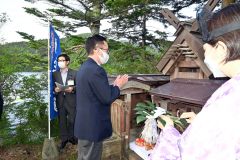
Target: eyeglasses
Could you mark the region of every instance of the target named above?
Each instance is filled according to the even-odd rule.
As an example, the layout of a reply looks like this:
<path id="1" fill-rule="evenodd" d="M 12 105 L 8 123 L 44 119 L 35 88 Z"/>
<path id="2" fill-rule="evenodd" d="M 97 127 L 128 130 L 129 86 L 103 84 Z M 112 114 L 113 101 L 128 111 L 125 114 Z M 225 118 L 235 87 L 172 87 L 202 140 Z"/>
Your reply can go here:
<path id="1" fill-rule="evenodd" d="M 99 48 L 100 50 L 105 51 L 109 54 L 109 49 L 100 48 L 99 46 Z"/>
<path id="2" fill-rule="evenodd" d="M 65 62 L 67 60 L 58 60 L 58 62 Z"/>

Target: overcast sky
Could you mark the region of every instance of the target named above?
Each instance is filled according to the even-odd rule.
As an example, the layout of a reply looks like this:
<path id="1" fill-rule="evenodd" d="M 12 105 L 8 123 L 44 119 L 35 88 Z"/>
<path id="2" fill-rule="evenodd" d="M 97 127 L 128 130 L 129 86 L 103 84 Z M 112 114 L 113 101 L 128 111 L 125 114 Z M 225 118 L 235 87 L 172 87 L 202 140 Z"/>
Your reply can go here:
<path id="1" fill-rule="evenodd" d="M 7 13 L 7 14 L 10 19 L 10 21 L 9 21 L 3 25 L 3 26 L 0 30 L 0 39 L 4 38 L 4 42 L 10 42 L 23 41 L 23 40 L 20 35 L 15 31 L 18 31 L 25 32 L 36 37 L 36 39 L 47 39 L 48 37 L 48 24 L 43 22 L 38 18 L 32 15 L 26 13 L 23 7 L 35 7 L 41 10 L 48 8 L 48 4 L 47 3 L 42 1 L 34 3 L 25 2 L 24 0 L 0 0 L 0 13 L 4 13 L 3 12 Z M 82 32 L 90 32 L 90 31 L 87 27 L 81 29 Z M 58 34 L 61 38 L 63 36 L 59 31 Z"/>
<path id="2" fill-rule="evenodd" d="M 32 15 L 25 13 L 23 7 L 35 7 L 41 10 L 43 10 L 47 8 L 48 4 L 47 3 L 42 1 L 34 3 L 25 2 L 24 0 L 0 0 L 0 13 L 4 13 L 3 12 L 7 13 L 7 14 L 10 19 L 0 30 L 0 39 L 4 39 L 4 42 L 9 42 L 24 41 L 21 37 L 16 31 L 26 32 L 27 33 L 33 35 L 38 39 L 47 39 L 48 37 L 48 24 L 45 24 L 36 17 Z M 155 30 L 156 28 L 161 31 L 165 30 L 166 31 L 167 30 L 162 27 L 162 25 L 156 22 L 149 22 L 147 25 L 150 29 Z M 86 27 L 82 28 L 80 28 L 77 33 L 90 33 L 90 30 Z M 100 30 L 105 29 L 109 27 L 109 23 L 108 25 L 106 21 L 101 21 L 102 25 Z M 173 27 L 169 27 L 167 31 L 171 33 L 170 35 L 170 39 L 175 30 Z M 57 32 L 60 37 L 64 36 L 59 32 Z M 184 11 L 189 13 L 189 9 L 186 9 L 186 11 Z"/>
<path id="3" fill-rule="evenodd" d="M 7 13 L 7 14 L 10 19 L 1 29 L 0 32 L 0 36 L 5 39 L 5 42 L 9 42 L 20 41 L 22 40 L 20 35 L 17 34 L 16 31 L 20 31 L 32 34 L 38 38 L 47 38 L 48 34 L 47 28 L 48 28 L 46 24 L 45 27 L 41 24 L 39 22 L 35 17 L 28 14 L 23 11 L 25 10 L 21 7 L 29 7 L 34 6 L 37 4 L 33 4 L 23 1 L 25 0 L 0 0 L 1 3 L 0 8 L 0 13 L 4 13 L 3 12 Z M 41 4 L 42 7 L 44 7 L 44 4 Z"/>

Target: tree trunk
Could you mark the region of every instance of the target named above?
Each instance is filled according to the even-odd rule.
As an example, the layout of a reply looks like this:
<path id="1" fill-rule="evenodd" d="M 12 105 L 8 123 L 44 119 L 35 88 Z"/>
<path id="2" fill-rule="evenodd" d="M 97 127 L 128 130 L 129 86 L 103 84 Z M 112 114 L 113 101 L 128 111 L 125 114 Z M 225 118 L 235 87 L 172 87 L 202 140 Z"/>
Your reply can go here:
<path id="1" fill-rule="evenodd" d="M 100 30 L 100 21 L 99 20 L 94 22 L 93 21 L 90 25 L 90 28 L 92 35 L 97 34 L 99 34 Z"/>
<path id="2" fill-rule="evenodd" d="M 90 28 L 92 35 L 97 34 L 99 34 L 100 30 L 100 23 L 101 11 L 102 7 L 101 6 L 101 2 L 99 1 L 94 1 L 93 4 L 93 9 L 92 14 L 93 18 L 91 23 L 90 24 Z"/>
<path id="3" fill-rule="evenodd" d="M 144 14 L 143 18 L 143 22 L 142 35 L 142 41 L 141 45 L 143 48 L 146 44 L 146 36 L 147 32 L 146 27 L 146 17 Z"/>
<path id="4" fill-rule="evenodd" d="M 236 2 L 236 0 L 223 0 L 222 3 L 222 8 L 223 8 L 231 4 Z"/>

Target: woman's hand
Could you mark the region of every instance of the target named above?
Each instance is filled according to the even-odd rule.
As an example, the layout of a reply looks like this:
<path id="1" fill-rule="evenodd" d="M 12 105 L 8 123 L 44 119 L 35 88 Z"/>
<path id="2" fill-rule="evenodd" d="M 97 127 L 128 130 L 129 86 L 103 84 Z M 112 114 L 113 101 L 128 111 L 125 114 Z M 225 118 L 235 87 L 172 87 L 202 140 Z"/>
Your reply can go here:
<path id="1" fill-rule="evenodd" d="M 186 119 L 187 122 L 190 123 L 195 119 L 196 115 L 194 112 L 183 112 L 185 113 L 181 113 L 183 114 L 179 117 L 182 118 Z"/>
<path id="2" fill-rule="evenodd" d="M 164 115 L 161 115 L 160 118 L 166 122 L 165 126 L 164 127 L 164 123 L 163 125 L 160 120 L 157 120 L 157 124 L 160 129 L 164 129 L 163 128 L 168 125 L 174 126 L 172 119 L 168 116 Z"/>

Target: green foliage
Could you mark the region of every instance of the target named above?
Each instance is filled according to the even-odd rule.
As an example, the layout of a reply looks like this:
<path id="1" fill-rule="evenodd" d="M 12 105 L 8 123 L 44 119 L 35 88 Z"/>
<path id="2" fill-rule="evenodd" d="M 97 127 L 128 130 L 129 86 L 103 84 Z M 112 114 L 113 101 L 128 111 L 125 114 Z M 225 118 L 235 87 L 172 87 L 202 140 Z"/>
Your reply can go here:
<path id="1" fill-rule="evenodd" d="M 136 120 L 137 124 L 144 122 L 147 118 L 145 117 L 149 116 L 153 116 L 155 114 L 155 110 L 157 109 L 155 104 L 149 101 L 145 101 L 144 103 L 141 102 L 137 103 L 136 107 L 133 109 L 137 112 L 135 114 L 137 115 Z M 169 116 L 172 120 L 174 124 L 174 127 L 178 129 L 181 133 L 182 132 L 188 127 L 188 123 L 187 123 L 186 119 L 181 118 L 174 116 L 171 112 L 167 111 L 166 112 L 167 113 L 163 114 Z M 160 117 L 156 118 L 165 126 L 166 122 Z"/>
<path id="2" fill-rule="evenodd" d="M 5 51 L 0 45 L 0 57 L 1 61 L 0 66 L 0 89 L 1 91 L 4 86 L 6 81 L 6 80 L 10 78 L 13 73 L 20 70 L 19 60 L 15 54 L 9 53 L 10 54 L 5 53 Z"/>
<path id="3" fill-rule="evenodd" d="M 137 74 L 158 73 L 158 72 L 155 66 L 156 66 L 161 56 L 161 53 L 159 53 L 155 50 L 149 48 L 149 51 L 146 49 L 141 48 L 124 43 L 116 44 L 116 42 L 113 43 L 114 45 L 110 42 L 110 57 L 109 61 L 104 67 L 108 72 L 110 74 L 121 74 L 126 73 Z M 117 48 L 116 49 L 116 50 L 113 49 Z"/>
<path id="4" fill-rule="evenodd" d="M 161 15 L 158 11 L 161 10 L 162 6 L 164 5 L 165 1 L 154 0 L 150 1 L 146 1 L 142 0 L 138 1 L 133 0 L 133 1 L 126 0 L 116 1 L 112 1 L 110 0 L 106 3 L 110 13 L 111 13 L 117 18 L 115 18 L 111 21 L 113 25 L 113 27 L 105 31 L 109 34 L 118 38 L 126 38 L 133 44 L 137 44 L 141 46 L 157 45 L 153 42 L 159 40 L 167 38 L 165 33 L 158 34 L 158 32 L 153 32 L 148 28 L 147 27 L 147 21 L 150 20 L 163 21 L 163 17 Z"/>
<path id="5" fill-rule="evenodd" d="M 133 74 L 140 73 L 158 73 L 157 69 L 155 68 L 165 50 L 170 46 L 171 42 L 165 41 L 164 40 L 157 42 L 162 44 L 160 50 L 152 47 L 143 47 L 143 48 L 133 45 L 109 39 L 110 57 L 109 61 L 104 67 L 108 72 L 110 74 L 129 73 Z M 5 60 L 0 65 L 6 67 L 2 67 L 16 72 L 19 71 L 47 71 L 47 40 L 32 41 L 30 39 L 29 43 L 25 42 L 19 42 L 2 45 L 2 52 L 7 56 L 4 56 Z M 87 58 L 87 55 L 85 49 L 85 42 L 89 34 L 80 34 L 82 35 L 70 36 L 61 40 L 61 44 L 62 52 L 70 55 L 71 60 L 70 67 L 74 69 L 78 69 L 81 65 Z M 39 43 L 36 45 L 31 45 L 34 43 Z M 12 61 L 13 57 L 16 60 Z M 41 46 L 39 47 L 33 47 L 35 46 Z M 8 56 L 13 55 L 15 56 Z"/>
<path id="6" fill-rule="evenodd" d="M 18 98 L 16 99 L 23 100 L 16 103 L 12 102 L 5 106 L 4 115 L 4 120 L 0 122 L 0 128 L 4 131 L 0 133 L 0 137 L 4 139 L 4 145 L 14 144 L 35 143 L 42 143 L 43 138 L 47 137 L 48 129 L 48 118 L 47 105 L 45 97 L 47 93 L 47 73 L 39 73 L 35 75 L 25 76 L 17 75 L 18 79 L 14 84 L 13 87 Z M 58 129 L 56 130 L 57 122 L 56 120 L 52 122 L 53 129 L 52 127 L 52 135 L 56 136 Z"/>
<path id="7" fill-rule="evenodd" d="M 186 119 L 173 116 L 172 113 L 168 112 L 167 112 L 166 116 L 167 114 L 172 120 L 174 124 L 174 127 L 181 133 L 187 128 L 189 124 L 186 120 Z M 166 122 L 160 117 L 158 117 L 158 119 L 163 125 L 164 127 L 166 124 Z"/>
<path id="8" fill-rule="evenodd" d="M 85 45 L 86 37 L 90 36 L 89 35 L 83 34 L 84 35 L 76 36 L 70 36 L 64 39 L 62 39 L 61 44 L 62 53 L 66 53 L 66 54 L 70 55 L 71 63 L 70 62 L 70 67 L 75 69 L 79 68 L 80 64 L 82 64 L 86 59 L 87 58 L 85 50 Z"/>
<path id="9" fill-rule="evenodd" d="M 42 57 L 42 56 L 38 54 L 26 53 L 22 54 L 14 53 L 10 53 L 8 54 L 0 55 L 2 62 L 0 65 L 1 68 L 0 69 L 1 73 L 5 73 L 4 74 L 0 76 L 0 77 L 5 75 L 8 74 L 8 75 L 14 72 L 25 71 L 40 71 L 47 70 L 47 57 Z M 1 77 L 0 79 L 2 79 Z"/>
<path id="10" fill-rule="evenodd" d="M 35 41 L 34 38 L 36 38 L 32 35 L 30 35 L 28 34 L 23 32 L 17 31 L 17 33 L 21 35 L 23 39 L 29 40 L 29 44 L 28 44 L 31 48 L 36 49 L 42 48 L 41 47 L 45 44 L 41 41 Z"/>
<path id="11" fill-rule="evenodd" d="M 136 112 L 135 114 L 137 115 L 136 120 L 137 124 L 138 124 L 145 121 L 147 119 L 146 116 L 151 115 L 152 115 L 156 112 L 153 111 L 156 109 L 156 105 L 149 101 L 145 101 L 145 103 L 139 102 L 134 109 Z"/>
<path id="12" fill-rule="evenodd" d="M 46 22 L 48 21 L 50 15 L 51 21 L 56 28 L 58 30 L 68 35 L 73 32 L 77 32 L 76 31 L 77 28 L 86 26 L 90 28 L 92 34 L 99 33 L 100 27 L 100 20 L 104 19 L 104 18 L 108 17 L 108 14 L 105 14 L 103 10 L 104 4 L 105 1 L 87 0 L 74 0 L 69 3 L 69 1 L 55 0 L 48 0 L 46 1 L 50 4 L 49 8 L 44 11 L 41 11 L 37 8 L 32 8 L 24 7 L 25 11 L 30 14 L 34 15 L 38 17 L 42 20 Z"/>

